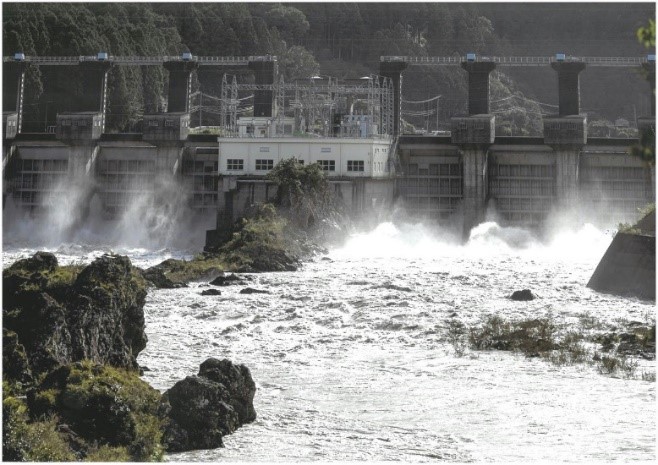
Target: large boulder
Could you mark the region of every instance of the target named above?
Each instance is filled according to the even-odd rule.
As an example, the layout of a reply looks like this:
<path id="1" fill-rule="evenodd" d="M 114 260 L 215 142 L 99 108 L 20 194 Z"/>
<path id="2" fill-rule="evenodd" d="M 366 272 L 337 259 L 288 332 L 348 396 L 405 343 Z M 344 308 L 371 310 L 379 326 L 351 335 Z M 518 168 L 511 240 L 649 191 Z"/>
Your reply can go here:
<path id="1" fill-rule="evenodd" d="M 163 452 L 161 441 L 162 435 L 161 394 L 139 378 L 137 372 L 100 365 L 85 361 L 59 367 L 48 374 L 41 383 L 27 394 L 30 417 L 36 420 L 43 418 L 58 418 L 58 429 L 66 433 L 70 446 L 80 458 L 84 458 L 100 446 L 117 448 L 134 461 L 161 460 Z"/>
<path id="2" fill-rule="evenodd" d="M 243 365 L 234 365 L 231 361 L 211 358 L 202 363 L 198 376 L 190 376 L 178 382 L 163 395 L 163 405 L 169 420 L 164 436 L 164 442 L 168 451 L 177 452 L 195 449 L 209 449 L 223 446 L 222 437 L 233 432 L 242 425 L 256 419 L 256 413 L 252 404 L 256 388 L 248 368 Z"/>
<path id="3" fill-rule="evenodd" d="M 146 295 L 145 281 L 127 257 L 108 255 L 102 256 L 81 270 L 73 267 L 58 267 L 56 260 L 48 254 L 38 253 L 32 258 L 15 263 L 3 273 L 3 327 L 15 333 L 20 344 L 24 347 L 30 368 L 35 375 L 49 371 L 59 365 L 64 365 L 83 360 L 132 369 L 138 369 L 136 357 L 146 345 L 145 325 L 143 308 Z"/>
<path id="4" fill-rule="evenodd" d="M 518 290 L 513 292 L 511 296 L 509 297 L 511 300 L 518 301 L 530 301 L 535 299 L 537 297 L 528 289 L 524 289 L 522 290 Z"/>

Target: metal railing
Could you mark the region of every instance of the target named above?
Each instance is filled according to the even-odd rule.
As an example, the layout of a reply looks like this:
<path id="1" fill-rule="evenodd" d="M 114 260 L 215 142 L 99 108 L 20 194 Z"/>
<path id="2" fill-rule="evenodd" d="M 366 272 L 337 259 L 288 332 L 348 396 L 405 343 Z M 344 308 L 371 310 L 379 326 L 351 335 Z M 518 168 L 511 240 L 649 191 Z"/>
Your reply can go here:
<path id="1" fill-rule="evenodd" d="M 191 59 L 180 56 L 109 56 L 105 59 L 100 60 L 97 56 L 26 56 L 18 61 L 14 56 L 3 57 L 3 62 L 24 62 L 39 65 L 77 65 L 82 62 L 107 62 L 116 65 L 132 65 L 136 66 L 151 65 L 161 65 L 166 62 L 183 62 L 188 61 L 197 63 L 201 66 L 233 66 L 238 65 L 242 66 L 246 65 L 250 62 L 268 62 L 277 61 L 277 56 L 266 55 L 264 56 L 204 56 L 200 57 L 194 56 Z"/>
<path id="2" fill-rule="evenodd" d="M 583 57 L 565 56 L 562 60 L 554 56 L 538 57 L 499 57 L 477 56 L 473 59 L 468 60 L 466 56 L 456 57 L 430 57 L 408 56 L 380 56 L 380 62 L 403 62 L 409 65 L 455 65 L 464 62 L 490 62 L 498 64 L 502 66 L 544 66 L 552 63 L 565 62 L 578 62 L 593 66 L 622 67 L 635 67 L 650 62 L 647 57 Z"/>

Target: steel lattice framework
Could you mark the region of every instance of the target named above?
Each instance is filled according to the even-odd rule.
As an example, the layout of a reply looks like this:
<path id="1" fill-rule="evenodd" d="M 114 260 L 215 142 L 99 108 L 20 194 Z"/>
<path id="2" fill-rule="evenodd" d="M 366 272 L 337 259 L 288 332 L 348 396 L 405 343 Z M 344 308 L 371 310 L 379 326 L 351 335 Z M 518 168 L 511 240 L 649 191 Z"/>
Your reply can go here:
<path id="1" fill-rule="evenodd" d="M 238 97 L 238 90 L 236 76 L 224 74 L 222 78 L 220 108 L 220 123 L 221 127 L 225 128 L 229 135 L 235 135 L 237 131 L 237 109 L 239 104 Z M 230 85 L 228 81 L 229 75 L 231 79 Z"/>
<path id="2" fill-rule="evenodd" d="M 307 82 L 286 83 L 282 75 L 277 82 L 270 84 L 236 83 L 235 78 L 229 83 L 225 74 L 222 84 L 222 126 L 233 135 L 235 128 L 230 126 L 237 111 L 239 101 L 237 97 L 239 91 L 272 91 L 275 105 L 275 122 L 278 135 L 284 134 L 284 118 L 290 109 L 296 118 L 303 116 L 307 121 L 314 122 L 318 120 L 325 121 L 327 125 L 332 121 L 334 113 L 339 106 L 345 106 L 346 98 L 364 101 L 368 110 L 368 114 L 378 126 L 377 134 L 382 135 L 393 135 L 394 101 L 393 83 L 391 79 L 377 75 L 370 75 L 359 84 L 348 84 L 329 78 L 316 83 L 312 78 Z M 328 126 L 324 129 L 328 133 Z"/>

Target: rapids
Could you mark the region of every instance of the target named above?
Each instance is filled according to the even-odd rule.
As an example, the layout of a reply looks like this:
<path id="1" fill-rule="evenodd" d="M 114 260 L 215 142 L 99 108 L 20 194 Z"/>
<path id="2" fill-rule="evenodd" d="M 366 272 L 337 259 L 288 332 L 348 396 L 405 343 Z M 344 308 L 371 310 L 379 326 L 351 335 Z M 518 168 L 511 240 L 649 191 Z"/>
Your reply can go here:
<path id="1" fill-rule="evenodd" d="M 446 338 L 448 323 L 455 319 L 472 326 L 491 313 L 514 319 L 550 316 L 558 322 L 576 325 L 593 319 L 612 324 L 624 321 L 655 322 L 654 303 L 598 293 L 584 287 L 613 236 L 589 226 L 554 234 L 552 240 L 544 244 L 522 229 L 506 228 L 490 221 L 476 227 L 465 245 L 417 225 L 381 224 L 371 232 L 352 236 L 345 245 L 291 273 L 266 273 L 255 275 L 251 287 L 267 290 L 269 294 L 238 294 L 242 286 L 221 287 L 222 296 L 200 296 L 207 283 L 193 283 L 186 289 L 150 290 L 145 308 L 148 344 L 137 360 L 146 368 L 143 378 L 163 392 L 185 376 L 196 374 L 200 363 L 210 356 L 248 365 L 258 388 L 254 403 L 259 418 L 224 439 L 226 448 L 168 455 L 170 461 L 299 461 L 303 460 L 450 461 L 648 461 L 656 459 L 655 382 L 604 375 L 591 365 L 555 366 L 544 360 L 506 352 L 468 351 L 460 358 Z M 190 251 L 115 247 L 113 251 L 127 254 L 138 266 L 149 266 L 171 257 L 190 257 Z M 110 249 L 106 247 L 61 245 L 52 247 L 61 263 L 86 262 Z M 38 249 L 5 243 L 4 266 Z M 514 290 L 530 288 L 539 298 L 529 302 L 512 302 L 507 298 Z M 641 361 L 637 372 L 655 372 L 655 361 Z"/>

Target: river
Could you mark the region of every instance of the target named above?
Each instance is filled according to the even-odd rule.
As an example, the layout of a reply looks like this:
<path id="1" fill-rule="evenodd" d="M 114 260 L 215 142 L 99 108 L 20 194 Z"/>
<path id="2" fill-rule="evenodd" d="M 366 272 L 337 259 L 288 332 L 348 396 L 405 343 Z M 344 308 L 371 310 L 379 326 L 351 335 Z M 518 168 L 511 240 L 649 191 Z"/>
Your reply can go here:
<path id="1" fill-rule="evenodd" d="M 254 403 L 259 418 L 225 438 L 225 448 L 168 455 L 170 461 L 499 461 L 650 461 L 656 458 L 655 382 L 642 380 L 641 373 L 655 373 L 655 361 L 640 360 L 635 378 L 605 375 L 589 364 L 558 366 L 544 360 L 507 352 L 468 350 L 460 357 L 446 338 L 448 323 L 455 319 L 471 327 L 494 313 L 514 320 L 547 316 L 576 329 L 593 320 L 610 326 L 630 321 L 655 322 L 655 303 L 601 294 L 584 287 L 613 236 L 588 225 L 556 234 L 544 244 L 525 231 L 500 227 L 491 221 L 475 227 L 467 244 L 457 243 L 419 225 L 383 223 L 368 233 L 356 234 L 343 245 L 305 265 L 298 272 L 254 274 L 250 286 L 270 294 L 239 294 L 243 286 L 221 287 L 222 296 L 200 296 L 207 283 L 192 283 L 188 288 L 150 291 L 145 308 L 148 344 L 137 361 L 148 369 L 142 378 L 163 392 L 185 376 L 196 374 L 200 363 L 209 357 L 225 358 L 248 366 L 258 387 Z M 139 266 L 151 266 L 169 257 L 189 257 L 191 251 L 113 247 L 113 251 L 126 254 Z M 54 251 L 62 263 L 87 262 L 110 248 L 64 244 L 44 249 Z M 4 265 L 32 254 L 37 248 L 5 242 Z M 529 288 L 539 297 L 531 302 L 513 302 L 507 298 L 515 290 Z"/>

